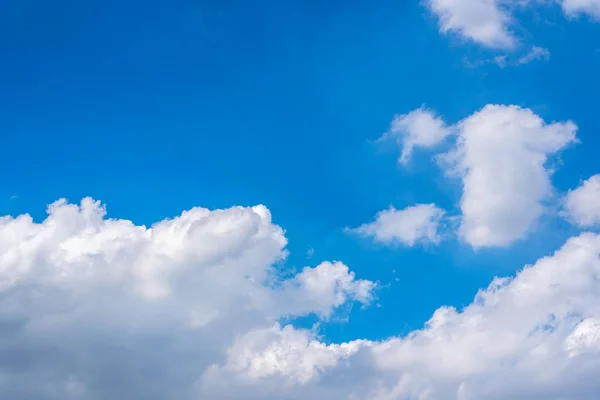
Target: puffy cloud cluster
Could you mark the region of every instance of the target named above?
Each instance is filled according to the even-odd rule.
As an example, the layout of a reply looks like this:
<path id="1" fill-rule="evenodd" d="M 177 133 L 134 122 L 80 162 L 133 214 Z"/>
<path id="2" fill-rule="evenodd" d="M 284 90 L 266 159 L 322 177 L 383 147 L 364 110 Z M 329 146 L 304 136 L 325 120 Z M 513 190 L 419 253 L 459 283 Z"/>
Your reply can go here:
<path id="1" fill-rule="evenodd" d="M 453 125 L 448 125 L 440 118 L 421 108 L 399 118 L 410 133 L 400 144 L 403 156 L 410 153 L 417 143 L 426 143 L 431 146 L 451 135 L 453 143 L 449 151 L 436 157 L 449 177 L 459 178 L 462 185 L 460 224 L 457 235 L 474 248 L 507 246 L 529 234 L 545 211 L 547 204 L 555 200 L 555 191 L 550 179 L 553 171 L 551 159 L 576 140 L 577 126 L 571 121 L 547 123 L 532 111 L 516 106 L 489 105 Z M 438 227 L 445 217 L 445 212 L 434 205 L 430 204 L 410 207 L 399 211 L 393 208 L 379 212 L 374 222 L 358 227 L 356 231 L 381 243 L 390 244 L 398 242 L 411 246 L 420 241 L 439 243 Z M 596 196 L 593 182 L 588 182 L 586 187 L 572 193 L 566 207 L 576 213 L 577 208 L 589 218 L 594 218 L 593 209 L 597 203 L 588 198 Z M 416 118 L 427 122 L 413 123 Z"/>
<path id="2" fill-rule="evenodd" d="M 103 206 L 87 198 L 79 206 L 60 201 L 49 207 L 49 217 L 39 224 L 26 215 L 0 218 L 0 396 L 13 399 L 102 399 L 106 398 L 187 399 L 289 399 L 376 400 L 409 399 L 434 400 L 519 398 L 553 400 L 568 398 L 595 400 L 600 387 L 596 377 L 600 372 L 600 235 L 586 233 L 571 239 L 553 255 L 526 267 L 513 278 L 497 278 L 465 308 L 440 307 L 421 330 L 376 342 L 358 339 L 347 343 L 326 343 L 318 336 L 318 329 L 308 330 L 282 324 L 282 318 L 313 313 L 327 319 L 338 306 L 351 302 L 370 303 L 376 284 L 356 279 L 344 264 L 324 262 L 284 280 L 273 266 L 286 257 L 284 231 L 272 224 L 269 211 L 263 206 L 212 211 L 196 208 L 147 228 L 125 220 L 106 219 Z"/>
<path id="3" fill-rule="evenodd" d="M 107 219 L 105 208 L 98 202 L 85 198 L 78 206 L 62 200 L 49 206 L 47 219 L 38 224 L 28 215 L 0 218 L 0 397 L 13 399 L 114 398 L 197 398 L 193 384 L 209 366 L 224 357 L 226 348 L 241 334 L 271 327 L 283 318 L 313 314 L 328 319 L 338 306 L 356 301 L 366 305 L 371 301 L 375 284 L 365 280 L 357 280 L 344 264 L 326 262 L 314 268 L 306 268 L 290 279 L 282 279 L 274 266 L 286 257 L 284 231 L 271 222 L 270 212 L 263 206 L 212 211 L 201 208 L 195 208 L 146 228 L 125 220 Z"/>
<path id="4" fill-rule="evenodd" d="M 535 265 L 526 267 L 513 279 L 495 279 L 486 290 L 479 292 L 472 303 L 461 311 L 448 306 L 438 309 L 424 329 L 408 336 L 383 343 L 374 349 L 380 368 L 405 371 L 407 377 L 403 387 L 404 393 L 413 388 L 412 393 L 439 399 L 461 398 L 484 399 L 524 398 L 533 399 L 554 399 L 565 398 L 592 399 L 600 387 L 600 382 L 591 383 L 587 380 L 600 370 L 600 339 L 597 319 L 600 312 L 600 236 L 587 233 L 571 239 L 551 257 L 541 259 Z"/>
<path id="5" fill-rule="evenodd" d="M 220 389 L 232 396 L 231 381 L 246 387 L 244 398 L 258 398 L 247 394 L 260 392 L 263 398 L 271 398 L 394 399 L 428 399 L 432 400 L 521 398 L 547 400 L 570 398 L 589 400 L 596 398 L 600 385 L 595 377 L 600 371 L 600 236 L 588 233 L 571 239 L 555 254 L 527 267 L 514 278 L 496 278 L 487 289 L 479 292 L 472 303 L 461 311 L 448 306 L 439 308 L 421 331 L 379 342 L 361 341 L 328 345 L 318 342 L 309 332 L 277 327 L 268 330 L 269 340 L 260 332 L 254 332 L 240 338 L 230 349 L 226 363 L 209 371 L 214 387 L 226 382 L 230 387 Z"/>

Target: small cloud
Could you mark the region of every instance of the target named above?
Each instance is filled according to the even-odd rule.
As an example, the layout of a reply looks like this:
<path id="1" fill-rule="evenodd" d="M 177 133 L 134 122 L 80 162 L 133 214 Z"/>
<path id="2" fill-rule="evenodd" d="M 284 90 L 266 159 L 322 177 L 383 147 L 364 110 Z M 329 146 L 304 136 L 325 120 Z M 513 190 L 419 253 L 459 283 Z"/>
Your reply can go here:
<path id="1" fill-rule="evenodd" d="M 548 61 L 550 58 L 550 53 L 548 49 L 538 46 L 534 46 L 529 52 L 523 56 L 517 61 L 517 65 L 527 64 L 533 61 Z"/>
<path id="2" fill-rule="evenodd" d="M 433 148 L 443 142 L 451 133 L 451 131 L 443 120 L 433 111 L 423 106 L 408 113 L 395 116 L 388 131 L 377 140 L 380 141 L 391 139 L 395 140 L 401 149 L 401 154 L 398 162 L 403 165 L 407 165 L 415 148 L 423 148 L 428 149 Z"/>
<path id="3" fill-rule="evenodd" d="M 312 255 L 313 257 L 315 251 L 314 248 L 310 247 L 307 251 L 306 254 L 308 259 L 312 258 Z"/>
<path id="4" fill-rule="evenodd" d="M 477 68 L 489 65 L 494 65 L 502 69 L 509 67 L 515 67 L 533 62 L 534 61 L 548 61 L 550 58 L 550 51 L 544 47 L 534 46 L 529 52 L 516 59 L 505 54 L 474 61 L 464 58 L 463 61 L 464 65 L 468 68 Z"/>
<path id="5" fill-rule="evenodd" d="M 12 195 L 14 196 L 11 196 L 10 195 L 9 200 L 14 200 L 18 199 L 18 196 L 16 195 Z"/>
<path id="6" fill-rule="evenodd" d="M 501 68 L 505 68 L 507 64 L 507 56 L 505 55 L 499 55 L 501 56 L 496 56 L 493 60 L 495 64 L 496 64 Z"/>
<path id="7" fill-rule="evenodd" d="M 445 215 L 445 211 L 432 204 L 418 204 L 398 211 L 394 207 L 378 212 L 374 221 L 360 226 L 354 229 L 347 228 L 346 231 L 358 233 L 359 235 L 367 237 L 372 237 L 375 242 L 381 243 L 386 245 L 401 244 L 411 247 L 419 243 L 427 243 L 438 244 L 441 239 L 438 231 L 441 220 Z"/>

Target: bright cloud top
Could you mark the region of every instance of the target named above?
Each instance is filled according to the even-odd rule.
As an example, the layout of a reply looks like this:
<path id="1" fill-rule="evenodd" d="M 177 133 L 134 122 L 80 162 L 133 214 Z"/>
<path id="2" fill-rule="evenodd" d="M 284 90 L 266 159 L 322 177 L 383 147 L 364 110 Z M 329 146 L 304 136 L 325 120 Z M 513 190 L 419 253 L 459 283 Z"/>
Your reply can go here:
<path id="1" fill-rule="evenodd" d="M 378 140 L 394 139 L 402 149 L 399 162 L 404 165 L 408 164 L 412 155 L 414 148 L 418 147 L 425 148 L 433 148 L 442 142 L 452 132 L 440 117 L 436 116 L 434 112 L 423 107 L 405 114 L 396 116 L 393 120 L 389 131 Z"/>
<path id="2" fill-rule="evenodd" d="M 106 219 L 103 206 L 87 198 L 79 206 L 60 201 L 49 207 L 49 218 L 38 224 L 25 215 L 0 219 L 0 297 L 0 392 L 8 398 L 65 399 L 122 398 L 300 399 L 325 398 L 336 400 L 398 399 L 405 398 L 436 400 L 521 398 L 555 400 L 563 398 L 596 399 L 600 384 L 596 378 L 600 370 L 600 236 L 588 232 L 569 240 L 559 251 L 522 270 L 514 279 L 496 279 L 463 310 L 440 307 L 420 331 L 378 342 L 358 339 L 347 343 L 323 343 L 317 332 L 280 324 L 281 317 L 316 313 L 325 317 L 346 302 L 370 303 L 375 283 L 358 279 L 341 263 L 323 263 L 287 279 L 280 279 L 272 265 L 285 257 L 283 230 L 271 223 L 270 213 L 263 206 L 212 211 L 196 208 L 147 228 L 127 221 Z"/>
<path id="3" fill-rule="evenodd" d="M 569 192 L 566 198 L 565 205 L 565 210 L 568 217 L 579 226 L 584 227 L 591 227 L 595 225 L 600 225 L 600 174 L 593 176 L 587 180 L 579 187 Z"/>
<path id="4" fill-rule="evenodd" d="M 363 236 L 371 237 L 377 242 L 385 244 L 402 244 L 408 246 L 413 246 L 418 243 L 432 243 L 437 244 L 440 240 L 440 236 L 438 232 L 440 223 L 445 213 L 444 211 L 433 204 L 421 204 L 398 210 L 392 207 L 377 214 L 374 221 L 351 230 Z"/>
<path id="5" fill-rule="evenodd" d="M 79 206 L 60 201 L 49 206 L 47 219 L 37 224 L 27 215 L 0 218 L 0 348 L 5 354 L 0 362 L 0 392 L 8 398 L 69 398 L 73 386 L 95 398 L 191 398 L 191 386 L 178 388 L 182 378 L 191 385 L 239 334 L 272 326 L 281 318 L 314 314 L 327 318 L 340 306 L 353 301 L 369 304 L 375 283 L 358 279 L 341 263 L 323 263 L 315 268 L 306 268 L 290 279 L 281 280 L 272 266 L 285 258 L 286 239 L 281 228 L 272 224 L 269 211 L 263 206 L 210 211 L 202 208 L 195 208 L 146 228 L 124 220 L 106 219 L 104 206 L 90 199 L 84 199 Z M 120 383 L 110 381 L 122 375 Z"/>

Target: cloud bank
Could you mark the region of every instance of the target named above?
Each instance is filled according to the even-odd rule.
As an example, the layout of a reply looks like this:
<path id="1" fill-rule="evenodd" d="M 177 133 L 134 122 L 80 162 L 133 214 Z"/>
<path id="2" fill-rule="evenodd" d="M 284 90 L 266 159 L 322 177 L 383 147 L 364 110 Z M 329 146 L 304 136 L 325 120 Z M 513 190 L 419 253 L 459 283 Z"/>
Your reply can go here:
<path id="1" fill-rule="evenodd" d="M 290 277 L 282 277 L 273 266 L 286 257 L 284 230 L 272 224 L 269 211 L 263 206 L 222 210 L 193 209 L 147 228 L 125 220 L 107 219 L 103 205 L 87 198 L 78 206 L 61 200 L 49 206 L 47 219 L 37 224 L 27 215 L 0 218 L 0 395 L 13 399 L 103 399 L 107 398 L 250 399 L 425 399 L 429 400 L 522 398 L 551 400 L 564 398 L 595 399 L 600 388 L 597 376 L 600 372 L 600 236 L 589 232 L 570 239 L 554 254 L 528 266 L 512 278 L 498 278 L 476 295 L 472 303 L 462 310 L 441 306 L 421 330 L 377 342 L 360 339 L 345 343 L 324 343 L 315 329 L 306 331 L 284 322 L 287 318 L 311 313 L 327 320 L 339 306 L 356 302 L 367 305 L 372 301 L 376 283 L 356 278 L 342 262 L 326 262 Z"/>

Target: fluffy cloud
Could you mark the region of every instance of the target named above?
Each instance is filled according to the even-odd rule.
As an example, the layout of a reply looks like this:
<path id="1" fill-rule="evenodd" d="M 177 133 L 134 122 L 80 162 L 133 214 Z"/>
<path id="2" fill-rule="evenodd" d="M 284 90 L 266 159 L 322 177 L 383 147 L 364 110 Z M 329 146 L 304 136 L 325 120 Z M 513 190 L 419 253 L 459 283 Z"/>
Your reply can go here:
<path id="1" fill-rule="evenodd" d="M 451 132 L 442 119 L 435 115 L 433 111 L 422 107 L 405 114 L 396 116 L 392 122 L 390 130 L 379 139 L 384 140 L 391 139 L 395 140 L 402 149 L 399 162 L 404 165 L 408 163 L 415 147 L 432 148 L 442 142 Z"/>
<path id="2" fill-rule="evenodd" d="M 234 398 L 233 390 L 243 394 L 241 398 L 289 398 L 297 399 L 318 398 L 371 400 L 418 399 L 437 400 L 526 398 L 534 400 L 556 400 L 567 398 L 582 400 L 596 399 L 600 383 L 595 377 L 600 371 L 600 236 L 588 232 L 570 240 L 555 254 L 525 268 L 513 278 L 496 278 L 487 289 L 479 291 L 472 303 L 460 311 L 452 307 L 440 307 L 422 329 L 403 336 L 377 342 L 359 340 L 342 344 L 326 344 L 317 340 L 312 332 L 277 326 L 263 331 L 255 331 L 241 337 L 230 347 L 227 359 L 222 366 L 212 366 L 204 378 L 212 387 L 215 398 Z M 232 382 L 247 388 L 242 392 L 232 388 Z"/>
<path id="3" fill-rule="evenodd" d="M 511 22 L 511 15 L 500 6 L 500 2 L 496 0 L 426 0 L 427 7 L 439 18 L 440 31 L 444 33 L 453 32 L 465 38 L 487 47 L 501 49 L 509 49 L 514 47 L 517 41 L 508 26 Z"/>
<path id="4" fill-rule="evenodd" d="M 562 0 L 562 7 L 564 11 L 568 16 L 575 17 L 581 14 L 589 14 L 593 18 L 600 20 L 600 0 Z"/>
<path id="5" fill-rule="evenodd" d="M 550 181 L 551 169 L 547 166 L 548 158 L 574 141 L 577 128 L 571 121 L 547 124 L 531 110 L 513 106 L 488 105 L 478 112 L 459 122 L 456 127 L 458 134 L 456 145 L 450 152 L 439 158 L 449 174 L 460 177 L 463 187 L 461 206 L 462 215 L 459 233 L 463 239 L 474 247 L 497 246 L 506 246 L 514 241 L 525 237 L 544 210 L 543 202 L 552 198 L 553 188 Z"/>
<path id="6" fill-rule="evenodd" d="M 314 268 L 306 268 L 294 277 L 283 280 L 272 266 L 285 258 L 286 241 L 282 229 L 272 224 L 269 211 L 263 206 L 212 211 L 201 208 L 195 208 L 146 228 L 124 220 L 106 219 L 104 206 L 90 199 L 84 199 L 80 205 L 69 204 L 63 200 L 49 206 L 47 219 L 37 224 L 27 215 L 0 218 L 0 397 L 15 399 L 110 398 L 198 398 L 193 384 L 208 366 L 218 362 L 237 335 L 270 327 L 283 317 L 301 316 L 313 313 L 327 319 L 338 306 L 354 301 L 366 304 L 372 299 L 373 282 L 358 280 L 342 263 L 324 263 Z"/>
<path id="7" fill-rule="evenodd" d="M 592 377 L 600 372 L 600 325 L 597 320 L 600 313 L 600 236 L 587 233 L 571 239 L 551 257 L 541 259 L 535 265 L 527 267 L 513 279 L 497 279 L 485 290 L 480 291 L 473 302 L 461 311 L 448 306 L 438 309 L 423 330 L 414 332 L 406 337 L 389 340 L 373 347 L 375 363 L 383 375 L 393 370 L 398 372 L 397 383 L 382 391 L 380 399 L 405 398 L 411 395 L 415 398 L 438 399 L 504 399 L 508 398 L 549 399 L 576 398 L 580 400 L 597 398 L 600 382 Z"/>
<path id="8" fill-rule="evenodd" d="M 291 326 L 282 327 L 278 324 L 270 328 L 252 331 L 238 338 L 228 351 L 227 363 L 222 367 L 215 365 L 211 366 L 204 377 L 205 385 L 210 386 L 222 381 L 219 376 L 229 373 L 229 378 L 245 384 L 258 384 L 262 378 L 275 377 L 281 378 L 283 385 L 289 387 L 298 384 L 305 384 L 316 378 L 319 374 L 329 369 L 336 367 L 341 360 L 346 360 L 364 346 L 369 346 L 372 342 L 361 340 L 339 344 L 325 344 L 319 341 L 312 331 L 295 329 Z"/>
<path id="9" fill-rule="evenodd" d="M 566 198 L 565 205 L 565 211 L 568 217 L 579 226 L 584 227 L 591 227 L 595 225 L 600 225 L 600 173 L 588 179 L 579 187 L 569 192 Z"/>
<path id="10" fill-rule="evenodd" d="M 417 242 L 438 244 L 440 240 L 438 229 L 445 212 L 433 204 L 420 204 L 399 210 L 392 207 L 377 214 L 374 221 L 351 230 L 361 235 L 371 237 L 377 242 L 385 244 L 394 244 L 398 243 L 413 247 Z"/>
<path id="11" fill-rule="evenodd" d="M 445 33 L 452 32 L 463 38 L 492 49 L 509 50 L 514 49 L 519 41 L 509 27 L 514 24 L 512 11 L 515 7 L 532 6 L 544 3 L 539 1 L 517 0 L 425 0 L 426 7 L 439 19 L 440 32 Z M 567 17 L 571 18 L 586 14 L 596 21 L 600 20 L 600 0 L 553 0 L 561 4 L 563 12 Z M 535 46 L 533 52 L 521 58 L 517 64 L 523 64 L 538 59 L 548 59 L 547 50 Z"/>
<path id="12" fill-rule="evenodd" d="M 382 341 L 357 340 L 346 343 L 327 343 L 318 336 L 318 329 L 307 330 L 281 324 L 281 317 L 315 313 L 326 318 L 337 306 L 351 301 L 370 302 L 374 283 L 357 280 L 342 263 L 325 263 L 284 280 L 272 266 L 284 258 L 286 241 L 280 228 L 272 224 L 268 210 L 263 206 L 212 211 L 196 208 L 147 228 L 127 221 L 106 219 L 103 206 L 87 198 L 80 206 L 59 202 L 49 207 L 49 218 L 38 224 L 26 216 L 0 218 L 0 397 L 14 399 L 102 399 L 106 398 L 185 399 L 278 399 L 387 400 L 411 398 L 429 400 L 528 398 L 533 400 L 596 399 L 600 384 L 596 378 L 600 372 L 600 235 L 586 233 L 571 239 L 553 255 L 525 268 L 513 278 L 497 278 L 463 310 L 441 306 L 421 330 Z"/>

